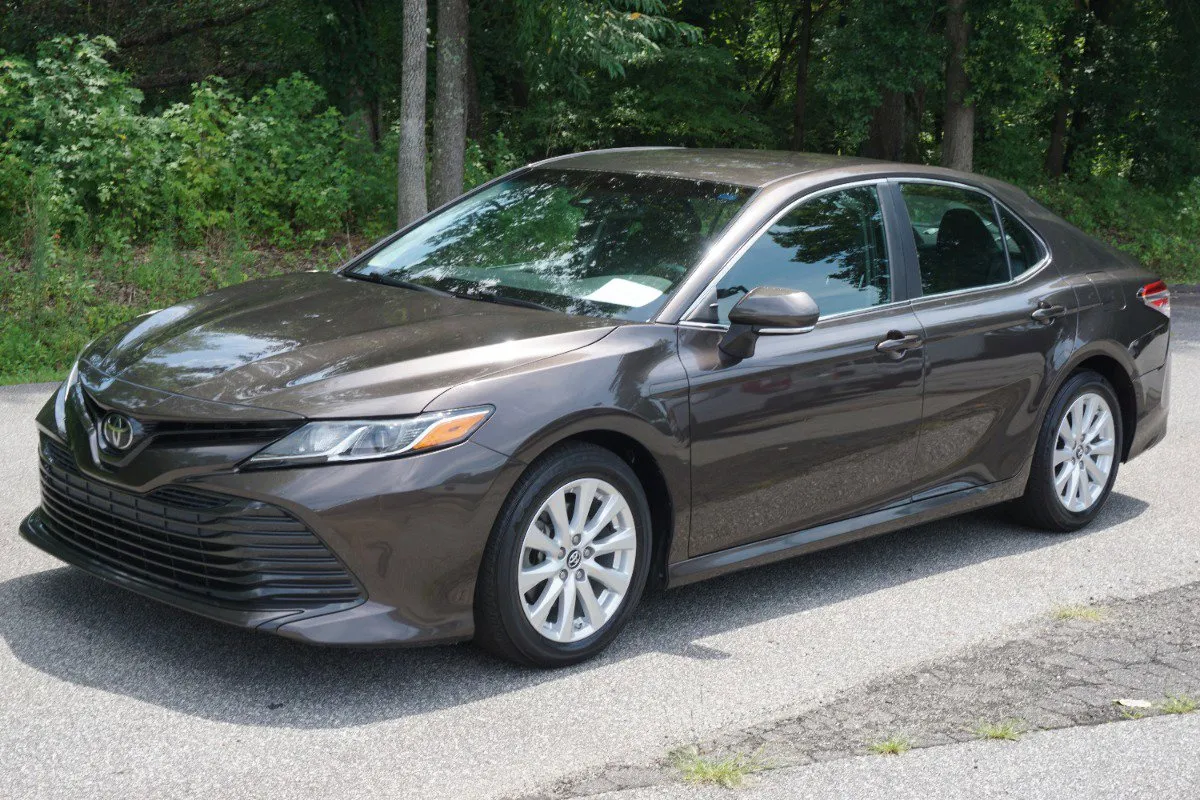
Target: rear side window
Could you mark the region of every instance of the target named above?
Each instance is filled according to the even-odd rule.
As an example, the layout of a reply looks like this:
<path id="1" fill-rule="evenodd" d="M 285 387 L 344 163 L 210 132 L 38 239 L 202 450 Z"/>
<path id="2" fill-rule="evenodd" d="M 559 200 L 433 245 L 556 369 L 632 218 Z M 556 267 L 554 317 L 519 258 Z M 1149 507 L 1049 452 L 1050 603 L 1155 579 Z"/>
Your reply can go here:
<path id="1" fill-rule="evenodd" d="M 1011 273 L 1014 278 L 1031 268 L 1043 258 L 1043 250 L 1030 230 L 1005 209 L 1000 207 L 1000 217 L 1004 235 L 1004 240 L 1011 266 Z"/>
<path id="2" fill-rule="evenodd" d="M 988 197 L 980 193 L 953 186 L 919 183 L 903 183 L 901 190 L 909 215 L 916 244 L 923 294 L 930 295 L 1003 283 L 1010 279 L 1008 259 L 1001 242 L 1002 236 L 994 205 Z"/>
<path id="3" fill-rule="evenodd" d="M 803 202 L 780 219 L 752 245 L 717 283 L 715 315 L 706 314 L 711 321 L 727 324 L 729 311 L 744 294 L 757 287 L 767 286 L 806 291 L 814 298 L 823 316 L 866 308 L 890 302 L 891 296 L 889 265 L 881 210 L 876 188 L 871 185 L 824 194 Z"/>

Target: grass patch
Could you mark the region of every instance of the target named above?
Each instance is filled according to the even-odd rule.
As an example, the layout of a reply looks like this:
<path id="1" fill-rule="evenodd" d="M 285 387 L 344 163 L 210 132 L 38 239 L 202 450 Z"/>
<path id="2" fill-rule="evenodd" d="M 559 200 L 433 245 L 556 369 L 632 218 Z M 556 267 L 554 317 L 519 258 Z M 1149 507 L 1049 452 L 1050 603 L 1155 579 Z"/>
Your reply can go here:
<path id="1" fill-rule="evenodd" d="M 994 740 L 1017 741 L 1026 730 L 1021 720 L 1011 719 L 1013 720 L 1004 720 L 994 723 L 981 723 L 972 731 L 977 738 L 987 740 Z"/>
<path id="2" fill-rule="evenodd" d="M 40 260 L 0 250 L 0 377 L 0 384 L 62 380 L 82 347 L 104 331 L 149 310 L 165 308 L 183 300 L 244 280 L 315 268 L 332 268 L 343 262 L 350 251 L 330 245 L 303 250 L 282 250 L 264 245 L 248 246 L 238 238 L 214 239 L 201 249 L 183 250 L 164 240 L 142 248 L 125 247 L 95 251 L 62 246 L 54 248 Z"/>
<path id="3" fill-rule="evenodd" d="M 1053 618 L 1060 621 L 1077 620 L 1091 622 L 1101 622 L 1107 617 L 1107 609 L 1101 606 L 1097 606 L 1081 604 L 1071 604 L 1057 607 L 1052 612 Z"/>
<path id="4" fill-rule="evenodd" d="M 684 781 L 690 784 L 703 785 L 714 785 L 726 788 L 736 788 L 741 786 L 749 775 L 765 768 L 755 754 L 736 753 L 720 758 L 712 758 L 702 755 L 695 746 L 680 747 L 670 753 L 671 764 L 680 772 Z"/>
<path id="5" fill-rule="evenodd" d="M 1162 713 L 1171 714 L 1183 714 L 1190 713 L 1197 710 L 1200 705 L 1196 699 L 1186 695 L 1168 695 L 1165 701 L 1158 704 L 1158 708 Z"/>
<path id="6" fill-rule="evenodd" d="M 913 744 L 906 736 L 900 735 L 893 735 L 886 739 L 873 742 L 868 745 L 869 750 L 873 753 L 881 755 L 899 755 L 912 749 Z"/>

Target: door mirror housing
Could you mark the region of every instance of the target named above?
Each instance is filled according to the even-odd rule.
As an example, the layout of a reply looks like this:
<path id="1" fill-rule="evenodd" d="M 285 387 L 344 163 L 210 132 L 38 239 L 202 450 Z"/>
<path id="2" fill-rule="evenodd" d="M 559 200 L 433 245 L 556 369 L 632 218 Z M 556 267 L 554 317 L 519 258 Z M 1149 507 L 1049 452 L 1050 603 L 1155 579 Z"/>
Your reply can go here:
<path id="1" fill-rule="evenodd" d="M 746 294 L 729 312 L 730 327 L 718 346 L 723 353 L 734 359 L 739 360 L 753 356 L 757 339 L 760 335 L 781 335 L 805 333 L 811 331 L 819 318 L 819 307 L 807 292 L 774 287 L 757 287 Z"/>

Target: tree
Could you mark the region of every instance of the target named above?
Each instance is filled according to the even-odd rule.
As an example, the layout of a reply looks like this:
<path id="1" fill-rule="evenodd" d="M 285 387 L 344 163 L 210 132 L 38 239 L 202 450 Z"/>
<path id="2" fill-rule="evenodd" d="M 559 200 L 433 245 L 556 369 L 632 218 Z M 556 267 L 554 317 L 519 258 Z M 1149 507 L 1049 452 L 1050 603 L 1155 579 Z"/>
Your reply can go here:
<path id="1" fill-rule="evenodd" d="M 397 174 L 398 180 L 397 225 L 402 227 L 427 213 L 426 180 L 425 170 L 426 162 L 425 132 L 427 76 L 427 0 L 403 0 L 402 60 L 400 130 Z"/>
<path id="2" fill-rule="evenodd" d="M 468 0 L 438 0 L 437 13 L 437 50 L 433 137 L 431 203 L 433 207 L 441 206 L 461 194 L 463 187 L 467 116 L 466 106 L 468 56 Z"/>
<path id="3" fill-rule="evenodd" d="M 927 89 L 932 86 L 940 89 L 944 68 L 944 37 L 937 23 L 940 18 L 939 0 L 850 0 L 836 28 L 824 34 L 817 81 L 826 95 L 826 113 L 842 118 L 841 130 L 836 131 L 838 149 L 873 158 L 920 161 L 928 156 L 921 149 Z"/>
<path id="4" fill-rule="evenodd" d="M 941 164 L 946 167 L 969 172 L 973 165 L 975 106 L 969 101 L 970 83 L 964 65 L 965 56 L 970 35 L 970 24 L 965 15 L 966 0 L 947 0 L 946 38 L 948 45 L 945 79 L 945 105 Z"/>
<path id="5" fill-rule="evenodd" d="M 1075 41 L 1080 26 L 1079 22 L 1084 12 L 1082 0 L 1074 0 L 1073 13 L 1066 18 L 1058 41 L 1059 55 L 1059 77 L 1058 96 L 1054 106 L 1051 124 L 1050 136 L 1043 166 L 1048 177 L 1057 178 L 1062 176 L 1065 166 L 1065 162 L 1067 126 L 1071 109 L 1070 101 L 1075 69 Z"/>
<path id="6" fill-rule="evenodd" d="M 793 108 L 793 127 L 791 141 L 792 150 L 804 150 L 809 65 L 811 54 L 812 36 L 814 20 L 814 12 L 812 0 L 801 0 L 800 9 L 800 32 L 798 46 L 798 57 Z M 819 14 L 828 4 L 828 2 L 815 13 Z"/>

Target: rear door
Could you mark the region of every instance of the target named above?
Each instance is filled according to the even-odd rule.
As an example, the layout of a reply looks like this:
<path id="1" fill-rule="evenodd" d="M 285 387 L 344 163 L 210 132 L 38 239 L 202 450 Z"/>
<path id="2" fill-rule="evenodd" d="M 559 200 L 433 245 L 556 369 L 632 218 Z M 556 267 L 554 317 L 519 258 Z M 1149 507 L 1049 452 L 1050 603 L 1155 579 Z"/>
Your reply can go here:
<path id="1" fill-rule="evenodd" d="M 976 187 L 926 180 L 896 180 L 891 187 L 898 205 L 908 213 L 909 229 L 905 242 L 911 281 L 917 288 L 912 306 L 924 333 L 926 366 L 924 411 L 914 469 L 914 492 L 917 499 L 1012 478 L 1031 454 L 1040 421 L 1039 408 L 1056 366 L 1064 362 L 1074 346 L 1078 309 L 1075 291 L 1057 272 L 1046 246 L 1016 214 Z"/>
<path id="2" fill-rule="evenodd" d="M 878 183 L 828 191 L 795 202 L 777 216 L 716 281 L 679 329 L 680 353 L 690 382 L 693 486 L 691 556 L 707 553 L 908 501 L 920 418 L 923 359 L 917 320 L 898 289 L 894 249 L 885 233 L 884 218 L 890 215 L 886 183 Z M 803 334 L 760 336 L 753 356 L 730 364 L 717 349 L 728 322 L 728 311 L 745 293 L 761 285 L 808 291 L 822 310 L 814 329 Z M 909 336 L 906 350 L 880 344 Z"/>

